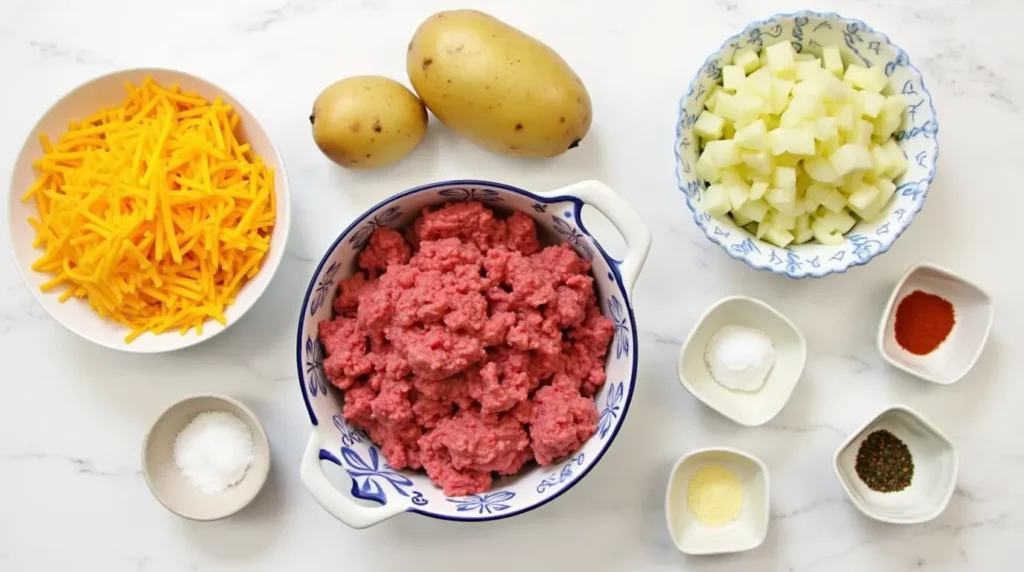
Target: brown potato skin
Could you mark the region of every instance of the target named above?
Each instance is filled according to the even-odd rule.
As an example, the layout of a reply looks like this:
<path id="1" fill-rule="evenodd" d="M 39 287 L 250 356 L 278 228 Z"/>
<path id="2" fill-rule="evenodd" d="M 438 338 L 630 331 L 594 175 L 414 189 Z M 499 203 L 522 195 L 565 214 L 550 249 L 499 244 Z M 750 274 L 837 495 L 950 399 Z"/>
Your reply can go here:
<path id="1" fill-rule="evenodd" d="M 548 46 L 502 21 L 476 10 L 456 10 L 436 13 L 420 25 L 407 49 L 407 71 L 413 88 L 433 114 L 448 127 L 489 150 L 513 156 L 539 158 L 554 157 L 577 145 L 589 131 L 592 117 L 591 99 L 581 80 L 568 64 Z"/>
<path id="2" fill-rule="evenodd" d="M 356 169 L 371 169 L 389 165 L 403 158 L 417 146 L 425 134 L 428 118 L 424 105 L 411 91 L 397 81 L 382 76 L 357 76 L 341 80 L 327 87 L 315 100 L 310 118 L 314 140 L 322 152 L 333 161 L 344 167 Z"/>

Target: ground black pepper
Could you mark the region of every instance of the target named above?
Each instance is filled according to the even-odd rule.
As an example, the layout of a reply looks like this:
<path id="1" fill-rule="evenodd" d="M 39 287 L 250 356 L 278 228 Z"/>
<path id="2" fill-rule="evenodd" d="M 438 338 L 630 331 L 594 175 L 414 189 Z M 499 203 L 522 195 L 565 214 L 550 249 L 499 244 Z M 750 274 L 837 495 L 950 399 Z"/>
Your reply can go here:
<path id="1" fill-rule="evenodd" d="M 868 487 L 877 492 L 898 492 L 908 487 L 913 480 L 914 464 L 909 448 L 898 438 L 887 430 L 876 430 L 869 434 L 858 449 L 855 468 L 857 474 Z"/>

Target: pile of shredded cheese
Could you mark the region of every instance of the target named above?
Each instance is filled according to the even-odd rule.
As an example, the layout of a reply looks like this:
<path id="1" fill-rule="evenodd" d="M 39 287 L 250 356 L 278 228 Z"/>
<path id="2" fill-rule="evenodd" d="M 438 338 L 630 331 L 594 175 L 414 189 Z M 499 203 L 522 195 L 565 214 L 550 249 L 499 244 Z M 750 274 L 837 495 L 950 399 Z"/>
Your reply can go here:
<path id="1" fill-rule="evenodd" d="M 53 144 L 45 134 L 40 137 L 45 156 L 33 164 L 41 174 L 21 200 L 34 200 L 39 216 L 28 218 L 36 233 L 34 244 L 46 253 L 32 264 L 33 270 L 55 275 L 40 287 L 45 292 L 64 286 L 61 303 L 73 296 L 85 299 L 102 317 L 114 319 L 131 329 L 125 340 L 130 342 L 145 332 L 159 333 L 176 328 L 183 335 L 193 328 L 201 335 L 204 321 L 211 318 L 225 324 L 224 309 L 233 302 L 240 288 L 258 272 L 269 245 L 276 215 L 273 169 L 235 136 L 240 117 L 218 97 L 213 103 L 193 93 L 183 93 L 176 85 L 166 89 L 148 78 L 138 87 L 126 83 L 128 95 L 124 102 L 75 124 Z"/>

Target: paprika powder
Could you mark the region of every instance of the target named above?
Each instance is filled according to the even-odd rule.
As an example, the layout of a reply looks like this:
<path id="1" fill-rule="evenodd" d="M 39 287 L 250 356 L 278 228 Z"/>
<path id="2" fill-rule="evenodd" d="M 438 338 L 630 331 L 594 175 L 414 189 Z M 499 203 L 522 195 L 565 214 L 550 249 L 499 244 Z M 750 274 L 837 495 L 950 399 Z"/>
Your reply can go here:
<path id="1" fill-rule="evenodd" d="M 905 350 L 916 355 L 926 355 L 934 351 L 947 339 L 955 324 L 955 311 L 952 303 L 937 295 L 919 290 L 915 290 L 901 300 L 896 310 L 895 323 L 895 337 L 898 344 Z"/>

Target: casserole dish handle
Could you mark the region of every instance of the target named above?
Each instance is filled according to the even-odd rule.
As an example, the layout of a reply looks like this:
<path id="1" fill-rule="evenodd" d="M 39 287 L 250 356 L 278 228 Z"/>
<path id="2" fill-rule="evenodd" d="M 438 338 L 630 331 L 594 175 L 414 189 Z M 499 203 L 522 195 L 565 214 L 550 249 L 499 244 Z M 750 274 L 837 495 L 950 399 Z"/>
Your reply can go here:
<path id="1" fill-rule="evenodd" d="M 303 456 L 300 473 L 301 480 L 313 497 L 325 510 L 350 527 L 358 529 L 366 528 L 406 511 L 407 507 L 395 499 L 381 506 L 372 507 L 362 506 L 336 489 L 328 480 L 321 465 L 321 445 L 318 434 L 314 431 L 311 435 Z"/>
<path id="2" fill-rule="evenodd" d="M 648 254 L 651 243 L 651 233 L 641 218 L 622 197 L 605 184 L 595 180 L 586 180 L 552 191 L 540 194 L 546 197 L 556 197 L 560 195 L 567 195 L 579 198 L 586 204 L 592 206 L 605 215 L 622 235 L 627 246 L 627 252 L 623 260 L 617 264 L 626 292 L 630 295 Z"/>

